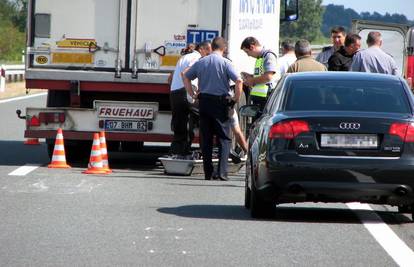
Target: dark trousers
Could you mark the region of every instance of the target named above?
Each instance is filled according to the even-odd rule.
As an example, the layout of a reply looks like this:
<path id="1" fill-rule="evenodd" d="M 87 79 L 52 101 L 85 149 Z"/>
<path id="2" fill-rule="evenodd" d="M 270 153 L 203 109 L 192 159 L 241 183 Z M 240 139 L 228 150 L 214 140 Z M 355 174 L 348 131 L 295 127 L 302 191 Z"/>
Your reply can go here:
<path id="1" fill-rule="evenodd" d="M 172 91 L 170 95 L 170 99 L 172 114 L 171 126 L 174 133 L 174 137 L 171 146 L 171 154 L 186 155 L 191 152 L 191 146 L 192 140 L 194 136 L 192 129 L 189 129 L 189 124 L 190 106 L 187 100 L 187 95 L 186 90 L 184 88 Z"/>
<path id="2" fill-rule="evenodd" d="M 228 110 L 225 98 L 211 95 L 201 94 L 199 98 L 200 124 L 200 131 L 202 142 L 201 147 L 202 145 L 203 164 L 205 176 L 207 178 L 211 177 L 213 174 L 212 153 L 213 149 L 214 136 L 217 136 L 219 147 L 219 161 L 217 173 L 220 177 L 227 177 L 228 161 L 231 143 L 230 132 L 231 127 L 228 115 Z"/>

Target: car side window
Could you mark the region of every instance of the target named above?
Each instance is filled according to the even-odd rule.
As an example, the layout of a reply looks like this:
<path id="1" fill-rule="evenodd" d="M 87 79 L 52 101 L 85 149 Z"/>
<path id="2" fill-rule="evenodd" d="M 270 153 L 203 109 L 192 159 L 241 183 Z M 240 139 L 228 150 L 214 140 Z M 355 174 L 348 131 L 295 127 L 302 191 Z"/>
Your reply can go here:
<path id="1" fill-rule="evenodd" d="M 274 90 L 273 91 L 267 102 L 267 104 L 265 108 L 265 112 L 268 113 L 274 113 L 276 108 L 277 108 L 279 102 L 281 89 L 284 82 L 284 78 L 282 78 L 278 83 Z"/>

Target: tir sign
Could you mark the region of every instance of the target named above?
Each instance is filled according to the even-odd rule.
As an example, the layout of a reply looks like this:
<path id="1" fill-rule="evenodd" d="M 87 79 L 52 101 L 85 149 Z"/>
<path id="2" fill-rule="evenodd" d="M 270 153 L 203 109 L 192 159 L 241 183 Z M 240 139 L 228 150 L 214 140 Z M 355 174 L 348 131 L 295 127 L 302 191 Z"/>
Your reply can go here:
<path id="1" fill-rule="evenodd" d="M 194 43 L 199 43 L 205 41 L 211 41 L 216 37 L 220 34 L 219 33 L 218 31 L 208 30 L 187 30 L 187 44 Z"/>

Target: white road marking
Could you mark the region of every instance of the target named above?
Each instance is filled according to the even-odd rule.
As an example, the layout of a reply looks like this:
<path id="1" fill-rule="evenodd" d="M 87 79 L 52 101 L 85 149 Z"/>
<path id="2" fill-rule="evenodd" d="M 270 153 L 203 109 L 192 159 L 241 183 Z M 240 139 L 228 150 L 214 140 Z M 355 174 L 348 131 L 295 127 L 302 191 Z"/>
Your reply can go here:
<path id="1" fill-rule="evenodd" d="M 36 97 L 43 96 L 47 95 L 47 93 L 38 93 L 40 94 L 36 94 L 24 96 L 18 97 L 2 100 L 0 100 L 0 104 L 5 103 L 16 101 L 23 100 Z"/>
<path id="2" fill-rule="evenodd" d="M 25 165 L 21 167 L 20 167 L 12 172 L 7 175 L 14 176 L 24 176 L 31 172 L 40 167 L 40 165 Z"/>
<path id="3" fill-rule="evenodd" d="M 365 227 L 377 241 L 394 260 L 399 266 L 413 266 L 414 260 L 414 252 L 395 234 L 389 226 L 385 224 L 379 216 L 372 209 L 368 204 L 354 203 L 348 203 L 347 206 L 352 210 L 356 211 L 357 215 Z M 373 212 L 369 214 L 358 212 L 358 210 L 368 210 Z"/>

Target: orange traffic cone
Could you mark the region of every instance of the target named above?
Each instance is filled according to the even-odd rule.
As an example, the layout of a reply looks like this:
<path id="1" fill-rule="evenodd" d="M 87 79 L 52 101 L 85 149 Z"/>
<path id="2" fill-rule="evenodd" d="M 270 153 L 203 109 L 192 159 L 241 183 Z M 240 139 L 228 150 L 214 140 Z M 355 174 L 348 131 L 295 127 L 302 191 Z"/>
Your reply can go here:
<path id="1" fill-rule="evenodd" d="M 100 141 L 99 134 L 95 132 L 91 151 L 90 158 L 90 159 L 87 170 L 83 171 L 84 174 L 107 174 L 106 170 L 103 167 L 103 165 L 101 153 Z"/>
<path id="2" fill-rule="evenodd" d="M 63 133 L 61 128 L 60 127 L 57 131 L 57 133 L 53 154 L 51 162 L 48 166 L 48 168 L 70 168 L 70 167 L 66 162 L 65 152 L 64 148 L 64 144 Z"/>
<path id="3" fill-rule="evenodd" d="M 109 166 L 108 156 L 107 149 L 105 134 L 104 130 L 99 133 L 100 138 L 100 142 L 101 152 L 103 167 L 107 173 L 112 173 L 112 171 Z"/>
<path id="4" fill-rule="evenodd" d="M 29 138 L 23 143 L 26 145 L 40 145 L 39 139 L 37 138 Z"/>

